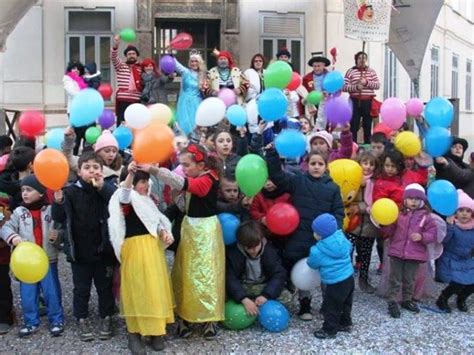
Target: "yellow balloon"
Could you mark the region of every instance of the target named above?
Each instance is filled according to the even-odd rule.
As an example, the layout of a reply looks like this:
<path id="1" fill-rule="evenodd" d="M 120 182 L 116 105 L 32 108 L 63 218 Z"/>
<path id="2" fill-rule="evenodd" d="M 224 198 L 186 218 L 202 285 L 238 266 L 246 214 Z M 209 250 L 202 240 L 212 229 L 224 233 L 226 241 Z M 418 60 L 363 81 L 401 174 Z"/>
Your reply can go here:
<path id="1" fill-rule="evenodd" d="M 392 200 L 388 198 L 381 198 L 373 203 L 370 212 L 372 217 L 374 221 L 380 225 L 389 225 L 393 223 L 397 220 L 399 214 L 399 210 L 397 204 Z"/>
<path id="2" fill-rule="evenodd" d="M 331 162 L 328 167 L 330 175 L 334 182 L 340 187 L 342 200 L 344 205 L 350 204 L 356 197 L 363 179 L 363 174 L 361 166 L 356 162 L 352 160 L 348 159 L 338 159 Z"/>
<path id="3" fill-rule="evenodd" d="M 152 121 L 162 123 L 167 125 L 171 121 L 173 114 L 172 110 L 166 105 L 165 105 L 161 103 L 157 103 L 152 105 L 148 107 L 151 114 L 151 119 Z"/>
<path id="4" fill-rule="evenodd" d="M 49 269 L 49 260 L 44 250 L 39 246 L 31 242 L 21 242 L 14 250 L 11 255 L 10 266 L 11 269 L 16 278 L 23 282 L 32 284 L 41 281 L 46 275 Z"/>
<path id="5" fill-rule="evenodd" d="M 421 152 L 421 143 L 419 137 L 414 133 L 409 131 L 405 131 L 398 134 L 395 138 L 395 148 L 400 152 L 406 157 L 413 157 L 417 155 Z"/>

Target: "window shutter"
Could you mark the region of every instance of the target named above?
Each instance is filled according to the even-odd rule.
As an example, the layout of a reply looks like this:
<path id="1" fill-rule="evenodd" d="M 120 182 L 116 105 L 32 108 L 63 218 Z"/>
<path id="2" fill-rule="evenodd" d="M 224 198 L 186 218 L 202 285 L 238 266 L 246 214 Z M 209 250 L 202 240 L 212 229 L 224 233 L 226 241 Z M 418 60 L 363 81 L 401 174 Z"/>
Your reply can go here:
<path id="1" fill-rule="evenodd" d="M 281 35 L 285 37 L 298 37 L 302 36 L 301 29 L 301 17 L 292 17 L 285 15 L 287 16 L 263 16 L 263 35 Z"/>

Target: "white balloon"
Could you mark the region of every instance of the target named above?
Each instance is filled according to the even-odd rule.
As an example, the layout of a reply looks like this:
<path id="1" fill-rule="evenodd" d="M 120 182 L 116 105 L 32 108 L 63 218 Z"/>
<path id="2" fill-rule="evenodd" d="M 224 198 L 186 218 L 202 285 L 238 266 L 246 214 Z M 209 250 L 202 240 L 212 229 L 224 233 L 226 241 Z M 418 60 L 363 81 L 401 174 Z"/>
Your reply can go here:
<path id="1" fill-rule="evenodd" d="M 204 100 L 200 103 L 196 112 L 196 120 L 195 118 L 196 125 L 206 127 L 215 125 L 221 121 L 224 117 L 226 112 L 226 107 L 224 102 L 220 99 L 215 97 L 211 97 Z"/>
<path id="2" fill-rule="evenodd" d="M 258 128 L 258 112 L 257 103 L 255 99 L 251 99 L 247 104 L 245 108 L 247 113 L 247 120 L 249 127 L 249 132 L 253 134 L 257 132 Z"/>
<path id="3" fill-rule="evenodd" d="M 298 261 L 294 266 L 291 272 L 291 278 L 292 282 L 297 289 L 304 291 L 308 291 L 312 290 L 317 287 L 320 283 L 320 275 L 318 271 L 310 268 L 307 264 L 307 259 L 309 258 L 305 258 Z"/>
<path id="4" fill-rule="evenodd" d="M 151 113 L 149 109 L 145 105 L 137 103 L 134 103 L 127 107 L 124 113 L 124 117 L 126 122 L 129 127 L 136 129 L 142 129 L 146 127 L 150 124 L 151 120 Z"/>

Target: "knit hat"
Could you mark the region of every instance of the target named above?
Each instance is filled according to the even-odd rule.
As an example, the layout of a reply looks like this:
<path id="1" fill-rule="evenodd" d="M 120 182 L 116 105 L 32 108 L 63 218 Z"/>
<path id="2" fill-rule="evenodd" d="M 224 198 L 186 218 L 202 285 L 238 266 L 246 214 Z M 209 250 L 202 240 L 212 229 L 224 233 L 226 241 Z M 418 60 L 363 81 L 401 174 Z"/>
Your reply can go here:
<path id="1" fill-rule="evenodd" d="M 97 152 L 102 149 L 106 147 L 114 147 L 118 149 L 120 148 L 116 139 L 109 130 L 104 130 L 100 136 L 97 140 L 94 147 L 94 151 Z"/>
<path id="2" fill-rule="evenodd" d="M 411 198 L 416 198 L 426 202 L 426 197 L 425 190 L 420 184 L 416 183 L 411 183 L 413 184 L 410 184 L 405 187 L 403 199 Z"/>
<path id="3" fill-rule="evenodd" d="M 279 49 L 277 53 L 276 52 L 276 57 L 278 58 L 283 55 L 285 55 L 289 58 L 291 58 L 291 54 L 286 47 L 282 47 L 284 48 Z"/>
<path id="4" fill-rule="evenodd" d="M 459 137 L 453 137 L 452 144 L 453 147 L 456 144 L 460 144 L 463 148 L 463 154 L 468 148 L 468 143 L 466 139 Z"/>
<path id="5" fill-rule="evenodd" d="M 87 71 L 92 75 L 97 73 L 97 66 L 95 62 L 90 62 L 92 63 L 89 63 L 84 66 Z"/>
<path id="6" fill-rule="evenodd" d="M 312 223 L 312 228 L 314 232 L 322 238 L 328 237 L 335 233 L 338 229 L 337 221 L 333 215 L 325 213 L 316 218 Z"/>
<path id="7" fill-rule="evenodd" d="M 129 51 L 135 51 L 137 55 L 138 56 L 139 56 L 139 52 L 137 48 L 138 47 L 136 47 L 132 45 L 128 45 L 125 49 L 123 53 L 124 53 L 125 57 Z"/>
<path id="8" fill-rule="evenodd" d="M 458 209 L 463 208 L 467 208 L 472 210 L 470 211 L 474 211 L 474 200 L 470 198 L 470 196 L 466 194 L 463 190 L 459 189 L 457 190 L 458 196 L 458 205 L 457 207 Z"/>
<path id="9" fill-rule="evenodd" d="M 45 194 L 46 193 L 46 189 L 38 180 L 35 175 L 28 175 L 21 180 L 21 187 L 26 186 L 30 187 L 34 189 L 41 194 Z"/>
<path id="10" fill-rule="evenodd" d="M 320 138 L 324 140 L 327 144 L 330 149 L 332 149 L 333 138 L 332 134 L 324 130 L 316 132 L 312 135 L 309 142 L 310 144 L 311 145 L 315 138 Z"/>

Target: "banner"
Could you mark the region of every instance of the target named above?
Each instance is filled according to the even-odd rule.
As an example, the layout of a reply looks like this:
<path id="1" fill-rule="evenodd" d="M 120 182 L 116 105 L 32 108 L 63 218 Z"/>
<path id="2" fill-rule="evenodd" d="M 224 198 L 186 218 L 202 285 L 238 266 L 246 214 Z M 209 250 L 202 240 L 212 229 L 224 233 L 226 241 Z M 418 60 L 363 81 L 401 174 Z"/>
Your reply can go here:
<path id="1" fill-rule="evenodd" d="M 363 41 L 384 42 L 388 42 L 390 25 L 390 19 L 392 0 L 344 0 L 344 11 L 345 33 L 345 37 Z"/>

